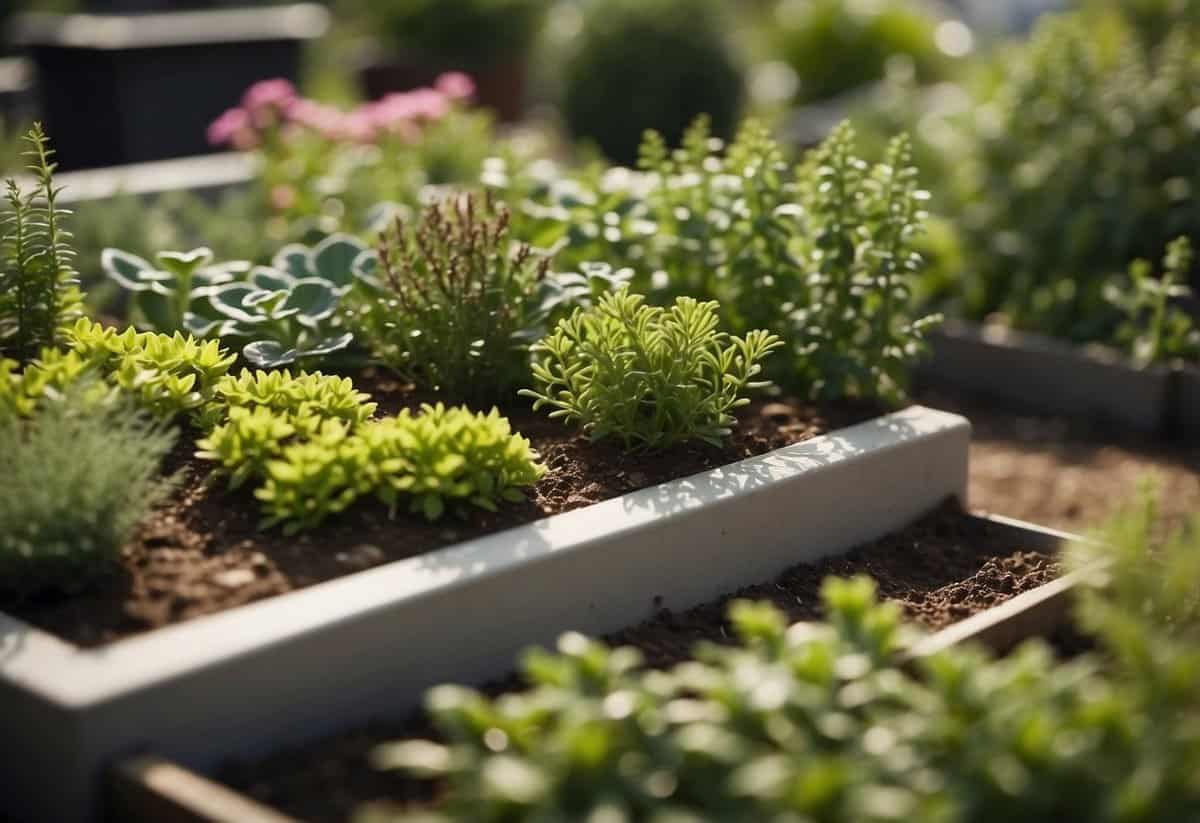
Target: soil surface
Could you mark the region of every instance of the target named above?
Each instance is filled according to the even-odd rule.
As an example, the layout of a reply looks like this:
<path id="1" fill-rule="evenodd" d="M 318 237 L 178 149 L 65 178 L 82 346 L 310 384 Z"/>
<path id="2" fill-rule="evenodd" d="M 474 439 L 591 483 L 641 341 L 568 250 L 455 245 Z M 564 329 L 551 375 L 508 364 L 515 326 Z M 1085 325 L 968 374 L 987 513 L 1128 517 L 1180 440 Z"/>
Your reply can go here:
<path id="1" fill-rule="evenodd" d="M 938 629 L 1049 581 L 1059 574 L 1054 557 L 1013 543 L 994 527 L 965 517 L 950 504 L 906 529 L 844 555 L 787 570 L 775 580 L 734 592 L 685 612 L 660 611 L 655 617 L 605 638 L 611 643 L 639 648 L 649 666 L 665 668 L 690 658 L 690 650 L 699 641 L 731 642 L 731 631 L 725 617 L 730 600 L 741 598 L 772 601 L 792 622 L 820 618 L 819 588 L 824 577 L 866 573 L 876 580 L 882 597 L 901 603 L 909 617 L 932 629 Z M 374 745 L 399 738 L 436 736 L 424 714 L 417 711 L 404 721 L 379 722 L 256 762 L 229 765 L 220 779 L 266 804 L 306 821 L 346 821 L 365 802 L 428 804 L 435 787 L 371 768 L 366 758 Z M 484 688 L 494 694 L 521 687 L 520 679 L 511 674 Z"/>
<path id="2" fill-rule="evenodd" d="M 797 401 L 759 401 L 742 409 L 735 434 L 724 448 L 690 444 L 656 454 L 629 456 L 612 442 L 591 443 L 576 430 L 533 411 L 525 403 L 505 410 L 515 431 L 529 438 L 549 470 L 524 503 L 504 506 L 497 514 L 473 508 L 462 517 L 447 516 L 435 523 L 402 512 L 390 520 L 386 508 L 369 498 L 317 529 L 287 538 L 278 529 L 259 531 L 260 512 L 249 488 L 229 491 L 223 478 L 211 475 L 211 463 L 193 458 L 195 433 L 182 432 L 175 452 L 166 460 L 165 472 L 183 471 L 184 479 L 173 498 L 140 525 L 133 541 L 124 549 L 121 567 L 109 584 L 95 591 L 7 603 L 0 594 L 0 609 L 82 647 L 94 647 L 141 632 L 211 614 L 445 546 L 622 495 L 635 490 L 701 472 L 871 418 L 880 412 L 866 405 L 819 408 Z M 380 404 L 379 415 L 418 405 L 422 398 L 387 378 L 367 373 L 356 378 L 356 384 Z"/>
<path id="3" fill-rule="evenodd" d="M 1140 478 L 1150 478 L 1159 485 L 1161 522 L 1163 529 L 1182 523 L 1187 516 L 1200 513 L 1200 443 L 1171 443 L 1089 421 L 1011 411 L 965 396 L 938 390 L 918 393 L 918 403 L 967 415 L 973 426 L 968 504 L 973 509 L 1015 517 L 1043 525 L 1078 532 L 1092 528 L 1136 496 Z"/>

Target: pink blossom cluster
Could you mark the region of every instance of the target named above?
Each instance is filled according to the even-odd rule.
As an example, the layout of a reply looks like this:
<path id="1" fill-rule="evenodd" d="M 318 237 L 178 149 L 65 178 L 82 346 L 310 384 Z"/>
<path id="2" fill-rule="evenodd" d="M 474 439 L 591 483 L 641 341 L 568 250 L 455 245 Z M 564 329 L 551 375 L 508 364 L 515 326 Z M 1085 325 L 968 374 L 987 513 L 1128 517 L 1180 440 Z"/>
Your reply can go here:
<path id="1" fill-rule="evenodd" d="M 467 101 L 475 94 L 474 82 L 461 72 L 450 72 L 438 77 L 433 87 L 391 94 L 348 111 L 299 96 L 290 82 L 284 79 L 263 80 L 246 90 L 240 105 L 223 113 L 207 128 L 207 140 L 214 146 L 230 146 L 239 150 L 250 150 L 261 144 L 263 131 L 275 127 L 312 131 L 335 142 L 373 143 L 385 135 L 397 135 L 406 139 L 416 139 L 423 125 L 442 119 L 456 104 Z"/>

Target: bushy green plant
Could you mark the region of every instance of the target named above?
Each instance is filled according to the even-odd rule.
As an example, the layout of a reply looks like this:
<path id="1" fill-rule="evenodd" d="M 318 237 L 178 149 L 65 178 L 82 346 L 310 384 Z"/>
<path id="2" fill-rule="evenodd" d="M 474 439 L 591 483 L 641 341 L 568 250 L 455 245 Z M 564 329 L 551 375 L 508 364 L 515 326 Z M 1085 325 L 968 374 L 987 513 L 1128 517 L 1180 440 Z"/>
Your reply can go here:
<path id="1" fill-rule="evenodd" d="M 62 222 L 70 212 L 57 206 L 59 191 L 54 184 L 54 153 L 40 124 L 35 124 L 25 137 L 29 170 L 36 179 L 35 190 L 25 193 L 14 180 L 7 180 L 7 208 L 0 217 L 0 351 L 22 360 L 32 359 L 42 348 L 56 343 L 60 327 L 79 313 L 81 302 L 73 262 L 75 253 L 70 244 L 71 235 Z"/>
<path id="2" fill-rule="evenodd" d="M 548 260 L 534 255 L 526 244 L 509 244 L 507 212 L 468 194 L 431 205 L 414 229 L 398 218 L 380 240 L 377 259 L 363 260 L 361 295 L 348 320 L 358 337 L 379 361 L 419 387 L 436 390 L 453 399 L 498 400 L 528 378 L 528 345 L 542 334 L 549 312 L 564 295 L 548 275 Z"/>
<path id="3" fill-rule="evenodd" d="M 884 0 L 880 2 L 844 2 L 840 0 L 780 0 L 764 23 L 764 36 L 773 55 L 787 63 L 797 75 L 797 100 L 810 101 L 825 99 L 881 79 L 890 60 L 903 59 L 911 61 L 916 74 L 926 81 L 936 78 L 945 71 L 948 58 L 936 45 L 935 32 L 938 21 L 921 3 L 910 0 Z"/>
<path id="4" fill-rule="evenodd" d="M 597 0 L 584 4 L 582 30 L 575 40 L 573 51 L 564 67 L 563 114 L 574 137 L 593 140 L 612 161 L 628 164 L 635 162 L 643 129 L 654 127 L 672 141 L 678 140 L 689 123 L 702 112 L 710 113 L 714 130 L 721 135 L 732 133 L 743 99 L 743 77 L 730 43 L 727 10 L 713 0 Z"/>
<path id="5" fill-rule="evenodd" d="M 1191 820 L 1200 809 L 1200 603 L 1194 584 L 1200 571 L 1200 521 L 1159 544 L 1149 538 L 1153 509 L 1117 520 L 1100 534 L 1104 541 L 1076 547 L 1075 554 L 1098 578 L 1080 595 L 1080 624 L 1094 634 L 1106 657 L 1058 662 L 1045 644 L 1034 640 L 999 661 L 972 647 L 954 647 L 902 667 L 916 633 L 902 625 L 896 604 L 878 604 L 870 579 L 827 580 L 821 593 L 827 622 L 789 626 L 773 605 L 736 602 L 730 610 L 733 645 L 700 645 L 694 659 L 662 672 L 642 670 L 636 650 L 610 648 L 575 633 L 562 636 L 557 653 L 527 652 L 521 668 L 530 688 L 493 699 L 471 689 L 443 685 L 428 693 L 427 707 L 446 742 L 406 741 L 383 745 L 372 754 L 377 766 L 443 779 L 435 808 L 425 811 L 364 809 L 360 821 L 491 822 L 560 820 L 685 821 L 944 821 L 1132 821 Z"/>
<path id="6" fill-rule="evenodd" d="M 494 409 L 488 414 L 474 413 L 463 407 L 447 408 L 440 404 L 424 407 L 417 415 L 405 409 L 397 416 L 368 422 L 352 430 L 344 421 L 326 420 L 312 437 L 285 446 L 279 459 L 266 462 L 266 481 L 255 493 L 264 506 L 266 526 L 282 523 L 286 534 L 316 526 L 330 515 L 344 510 L 359 498 L 374 494 L 394 511 L 405 500 L 411 510 L 435 521 L 450 507 L 461 512 L 467 503 L 493 511 L 499 502 L 523 500 L 522 488 L 532 485 L 545 473 L 527 439 L 511 432 L 508 421 Z"/>
<path id="7" fill-rule="evenodd" d="M 135 323 L 148 330 L 165 333 L 184 332 L 203 336 L 215 325 L 208 299 L 213 287 L 232 281 L 249 270 L 249 264 L 236 262 L 212 266 L 213 252 L 204 246 L 187 252 L 163 251 L 154 256 L 158 266 L 132 253 L 109 247 L 101 253 L 101 267 L 109 279 L 130 293 Z"/>
<path id="8" fill-rule="evenodd" d="M 1200 209 L 1195 208 L 1200 179 L 1200 69 L 1196 34 L 1182 27 L 1155 47 L 1143 45 L 1125 29 L 1116 29 L 1117 42 L 1085 16 L 1067 15 L 1046 19 L 1028 44 L 1006 53 L 996 88 L 976 109 L 956 187 L 967 258 L 960 288 L 963 313 L 976 320 L 998 312 L 1013 326 L 1079 341 L 1109 341 L 1121 316 L 1103 299 L 1104 282 L 1135 258 L 1152 259 L 1176 236 L 1200 237 Z"/>
<path id="9" fill-rule="evenodd" d="M 534 408 L 549 407 L 551 417 L 578 424 L 593 439 L 618 437 L 627 449 L 660 449 L 695 438 L 718 446 L 730 435 L 735 409 L 750 402 L 741 393 L 766 384 L 753 380 L 762 370 L 761 362 L 781 341 L 768 331 L 754 330 L 741 339 L 719 331 L 718 304 L 681 297 L 668 309 L 646 305 L 643 298 L 626 290 L 602 296 L 592 309 L 578 309 L 532 348 L 536 356 L 533 371 L 537 389 L 521 391 L 535 400 Z"/>
<path id="10" fill-rule="evenodd" d="M 175 441 L 175 433 L 136 408 L 130 400 L 92 391 L 97 385 L 85 380 L 40 406 L 30 417 L 0 416 L 0 476 L 5 477 L 5 491 L 0 497 L 0 592 L 17 598 L 34 597 L 47 592 L 77 592 L 112 574 L 135 525 L 170 491 L 172 482 L 160 474 L 160 463 Z"/>
<path id="11" fill-rule="evenodd" d="M 1153 276 L 1149 261 L 1139 260 L 1129 265 L 1128 280 L 1115 279 L 1105 287 L 1105 298 L 1120 310 L 1124 320 L 1116 330 L 1115 338 L 1139 365 L 1144 366 L 1177 358 L 1193 360 L 1200 356 L 1200 333 L 1185 310 L 1171 303 L 1172 299 L 1190 296 L 1191 290 L 1184 284 L 1192 263 L 1192 249 L 1187 237 L 1179 237 L 1169 245 L 1163 261 L 1163 271 L 1160 277 Z"/>
<path id="12" fill-rule="evenodd" d="M 497 61 L 525 54 L 533 45 L 550 4 L 549 0 L 461 0 L 449 3 L 438 0 L 368 0 L 362 8 L 375 34 L 382 36 L 390 48 L 421 56 L 444 68 L 485 68 Z"/>

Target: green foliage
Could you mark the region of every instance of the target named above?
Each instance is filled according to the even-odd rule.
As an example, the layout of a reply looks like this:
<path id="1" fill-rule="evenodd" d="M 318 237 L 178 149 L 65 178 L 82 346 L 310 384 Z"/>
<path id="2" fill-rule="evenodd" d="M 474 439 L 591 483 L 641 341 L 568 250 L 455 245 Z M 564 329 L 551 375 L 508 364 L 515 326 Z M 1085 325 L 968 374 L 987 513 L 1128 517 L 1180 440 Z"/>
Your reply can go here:
<path id="1" fill-rule="evenodd" d="M 1200 357 L 1200 330 L 1196 329 L 1190 315 L 1184 310 L 1170 302 L 1174 298 L 1190 296 L 1191 290 L 1184 284 L 1192 263 L 1192 249 L 1187 237 L 1179 237 L 1169 245 L 1163 261 L 1164 269 L 1160 277 L 1153 277 L 1149 262 L 1142 260 L 1135 261 L 1129 266 L 1128 283 L 1115 279 L 1106 285 L 1104 293 L 1107 300 L 1119 309 L 1124 319 L 1115 332 L 1115 340 L 1125 348 L 1139 366 L 1143 366 L 1179 358 L 1194 360 Z"/>
<path id="2" fill-rule="evenodd" d="M 123 547 L 135 526 L 169 491 L 173 482 L 160 476 L 160 463 L 175 441 L 175 434 L 134 407 L 130 400 L 92 391 L 97 385 L 84 380 L 40 407 L 30 418 L 0 416 L 0 476 L 5 477 L 5 491 L 0 497 L 0 592 L 13 597 L 34 597 L 47 592 L 76 592 L 113 573 Z"/>
<path id="3" fill-rule="evenodd" d="M 7 208 L 0 216 L 3 234 L 0 238 L 0 350 L 24 361 L 36 356 L 41 348 L 55 344 L 60 327 L 79 313 L 81 299 L 73 266 L 74 252 L 70 245 L 71 235 L 61 222 L 70 212 L 57 206 L 59 190 L 54 185 L 54 153 L 40 124 L 35 124 L 25 137 L 29 170 L 36 179 L 35 190 L 25 194 L 14 180 L 7 180 Z"/>
<path id="4" fill-rule="evenodd" d="M 365 808 L 359 820 L 491 823 L 547 820 L 758 823 L 762 821 L 1032 821 L 1156 821 L 1193 819 L 1200 806 L 1200 604 L 1194 584 L 1200 574 L 1200 521 L 1161 542 L 1150 539 L 1153 510 L 1151 506 L 1102 530 L 1103 542 L 1075 547 L 1076 562 L 1106 562 L 1079 600 L 1081 624 L 1093 632 L 1107 657 L 1058 662 L 1040 640 L 996 661 L 974 647 L 956 647 L 901 667 L 912 638 L 895 604 L 877 604 L 870 579 L 826 580 L 822 593 L 827 622 L 789 626 L 773 605 L 736 602 L 729 611 L 735 638 L 730 646 L 700 645 L 693 659 L 664 672 L 643 670 L 636 650 L 610 648 L 575 633 L 562 636 L 557 653 L 527 652 L 521 668 L 530 688 L 493 699 L 471 689 L 443 685 L 428 693 L 427 707 L 446 744 L 407 740 L 378 747 L 372 755 L 377 766 L 444 780 L 435 809 L 423 812 Z"/>
<path id="5" fill-rule="evenodd" d="M 213 252 L 204 246 L 187 252 L 162 251 L 156 255 L 157 267 L 137 255 L 111 247 L 102 250 L 101 266 L 108 278 L 130 293 L 135 320 L 142 328 L 163 333 L 185 332 L 202 336 L 213 326 L 208 300 L 214 286 L 230 282 L 249 268 L 248 264 L 236 262 L 212 266 Z"/>
<path id="6" fill-rule="evenodd" d="M 935 79 L 946 70 L 947 57 L 936 46 L 934 32 L 938 21 L 917 3 L 889 0 L 882 2 L 856 3 L 839 0 L 780 0 L 765 23 L 765 35 L 773 54 L 784 61 L 795 71 L 798 82 L 797 99 L 803 101 L 822 100 L 882 79 L 888 62 L 897 58 L 910 60 L 923 81 Z"/>
<path id="7" fill-rule="evenodd" d="M 124 332 L 81 318 L 66 333 L 66 343 L 71 352 L 98 369 L 110 383 L 136 398 L 141 407 L 160 417 L 170 418 L 184 412 L 201 413 L 214 385 L 228 370 L 235 359 L 216 340 L 200 341 L 177 332 L 172 336 L 138 331 L 129 326 Z M 40 367 L 36 362 L 32 368 L 46 368 L 44 361 Z"/>
<path id="8" fill-rule="evenodd" d="M 1103 298 L 1105 281 L 1135 258 L 1154 259 L 1175 236 L 1200 237 L 1200 210 L 1195 207 L 1200 184 L 1200 54 L 1200 36 L 1182 26 L 1158 46 L 1146 47 L 1114 19 L 1107 28 L 1082 15 L 1047 18 L 1029 43 L 1004 55 L 995 90 L 975 110 L 966 157 L 958 160 L 957 199 L 967 258 L 960 290 L 963 313 L 978 320 L 998 311 L 1014 326 L 1079 341 L 1109 341 L 1121 317 Z"/>
<path id="9" fill-rule="evenodd" d="M 598 0 L 585 4 L 582 32 L 575 38 L 574 50 L 564 67 L 563 115 L 573 136 L 593 140 L 612 161 L 628 164 L 634 162 L 643 128 L 654 128 L 676 142 L 688 124 L 702 112 L 710 112 L 715 132 L 724 135 L 733 131 L 743 98 L 743 77 L 729 41 L 726 9 L 711 0 Z"/>
<path id="10" fill-rule="evenodd" d="M 326 420 L 312 437 L 284 446 L 280 458 L 266 462 L 266 482 L 255 494 L 263 502 L 267 526 L 283 522 L 285 534 L 317 526 L 329 515 L 342 511 L 362 496 L 374 494 L 394 512 L 402 501 L 431 521 L 439 518 L 451 506 L 462 512 L 465 503 L 495 511 L 499 502 L 524 500 L 521 488 L 533 485 L 545 473 L 527 439 L 511 432 L 508 421 L 494 409 L 488 414 L 473 413 L 464 407 L 447 408 L 440 404 L 423 407 L 418 415 L 404 410 L 397 416 L 368 422 L 353 430 L 341 420 Z"/>
<path id="11" fill-rule="evenodd" d="M 750 402 L 741 392 L 766 385 L 752 380 L 762 369 L 760 361 L 781 342 L 767 331 L 750 331 L 743 339 L 718 331 L 718 304 L 680 296 L 669 309 L 645 305 L 642 297 L 624 290 L 604 295 L 590 310 L 579 309 L 558 324 L 552 333 L 532 347 L 537 357 L 533 371 L 537 389 L 520 392 L 535 399 L 534 408 L 551 407 L 550 416 L 580 425 L 592 438 L 618 437 L 627 449 L 659 449 L 695 438 L 719 446 L 730 433 L 735 409 Z"/>
<path id="12" fill-rule="evenodd" d="M 380 240 L 377 258 L 362 258 L 360 298 L 351 310 L 349 321 L 359 338 L 382 363 L 422 388 L 437 390 L 448 398 L 495 401 L 528 379 L 528 344 L 542 335 L 549 312 L 566 297 L 554 278 L 547 278 L 548 260 L 533 255 L 529 247 L 520 243 L 511 249 L 508 237 L 508 212 L 494 208 L 489 197 L 482 204 L 469 194 L 431 205 L 413 230 L 398 218 Z"/>
<path id="13" fill-rule="evenodd" d="M 486 68 L 499 60 L 524 55 L 533 45 L 550 4 L 549 0 L 457 0 L 451 3 L 440 0 L 370 0 L 361 5 L 373 32 L 383 36 L 392 49 L 406 52 L 409 56 L 418 55 L 446 68 Z"/>
<path id="14" fill-rule="evenodd" d="M 353 340 L 353 334 L 340 329 L 337 311 L 340 299 L 353 285 L 352 267 L 355 259 L 367 249 L 347 235 L 333 235 L 311 250 L 297 244 L 287 245 L 277 254 L 271 266 L 254 266 L 242 280 L 211 287 L 206 295 L 217 319 L 204 323 L 198 331 L 223 338 L 248 339 L 242 350 L 242 356 L 255 367 L 276 368 L 304 359 L 321 357 L 346 349 Z"/>

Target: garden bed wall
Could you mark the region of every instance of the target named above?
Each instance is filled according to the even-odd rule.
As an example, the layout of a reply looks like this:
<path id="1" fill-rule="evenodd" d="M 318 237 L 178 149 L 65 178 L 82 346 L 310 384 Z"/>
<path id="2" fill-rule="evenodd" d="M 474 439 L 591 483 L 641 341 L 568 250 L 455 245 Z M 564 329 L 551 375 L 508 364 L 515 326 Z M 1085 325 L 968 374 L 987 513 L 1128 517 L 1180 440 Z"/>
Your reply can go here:
<path id="1" fill-rule="evenodd" d="M 251 755 L 371 717 L 408 712 L 429 686 L 445 681 L 478 682 L 507 665 L 518 650 L 531 643 L 548 643 L 567 627 L 602 635 L 658 608 L 682 609 L 775 574 L 791 565 L 847 549 L 893 531 L 951 497 L 965 498 L 969 424 L 961 417 L 921 407 L 912 407 L 748 460 L 265 601 L 84 651 L 0 614 L 0 704 L 14 709 L 0 714 L 0 738 L 14 742 L 23 756 L 0 761 L 0 796 L 15 799 L 17 819 L 87 820 L 96 814 L 101 771 L 106 762 L 148 748 L 200 771 L 226 757 Z"/>
<path id="2" fill-rule="evenodd" d="M 928 336 L 934 353 L 919 369 L 918 380 L 931 388 L 953 388 L 1023 411 L 1096 419 L 1145 433 L 1164 434 L 1173 415 L 1174 377 L 1170 368 L 1157 366 L 1139 371 L 1114 351 L 1097 346 L 1075 346 L 1038 335 L 1020 332 L 998 325 L 976 326 L 951 320 Z"/>

